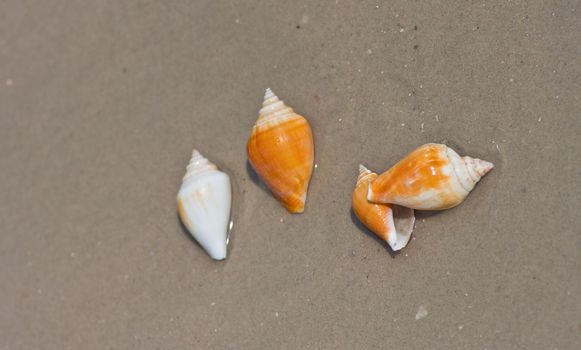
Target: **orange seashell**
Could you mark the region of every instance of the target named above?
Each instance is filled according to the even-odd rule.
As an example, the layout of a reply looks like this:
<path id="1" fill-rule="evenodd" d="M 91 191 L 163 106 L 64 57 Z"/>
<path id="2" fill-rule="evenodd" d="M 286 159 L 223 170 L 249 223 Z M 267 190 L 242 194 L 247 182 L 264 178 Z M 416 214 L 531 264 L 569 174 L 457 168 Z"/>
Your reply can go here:
<path id="1" fill-rule="evenodd" d="M 390 204 L 380 204 L 370 203 L 367 198 L 368 183 L 376 179 L 378 174 L 372 172 L 362 165 L 360 165 L 358 179 L 354 190 L 352 194 L 352 204 L 353 210 L 358 219 L 370 230 L 383 240 L 387 242 L 394 251 L 398 251 L 407 245 L 411 237 L 415 221 L 414 213 L 413 209 Z"/>
<path id="2" fill-rule="evenodd" d="M 274 94 L 271 90 L 267 89 L 264 98 L 263 106 L 247 144 L 247 151 L 249 162 L 260 177 L 276 197 L 290 213 L 302 213 L 304 209 L 309 182 L 312 174 L 314 158 L 314 147 L 312 131 L 307 120 L 303 117 L 297 114 Z"/>
<path id="3" fill-rule="evenodd" d="M 368 200 L 377 203 L 390 203 L 420 210 L 441 210 L 453 207 L 461 203 L 468 195 L 479 180 L 493 168 L 493 163 L 465 156 L 461 157 L 452 149 L 446 145 L 430 143 L 422 146 L 412 152 L 390 169 L 375 179 L 370 185 L 368 191 Z"/>

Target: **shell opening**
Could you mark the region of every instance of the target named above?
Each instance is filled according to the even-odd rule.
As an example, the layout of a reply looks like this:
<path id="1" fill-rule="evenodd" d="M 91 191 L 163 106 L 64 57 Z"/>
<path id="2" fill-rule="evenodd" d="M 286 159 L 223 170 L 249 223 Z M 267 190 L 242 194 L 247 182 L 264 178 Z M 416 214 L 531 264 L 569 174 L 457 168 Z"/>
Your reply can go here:
<path id="1" fill-rule="evenodd" d="M 414 210 L 406 207 L 396 205 L 392 205 L 391 208 L 392 208 L 393 222 L 395 230 L 395 239 L 393 243 L 390 242 L 390 245 L 394 251 L 398 251 L 405 247 L 408 243 L 411 237 L 413 230 L 415 222 Z"/>

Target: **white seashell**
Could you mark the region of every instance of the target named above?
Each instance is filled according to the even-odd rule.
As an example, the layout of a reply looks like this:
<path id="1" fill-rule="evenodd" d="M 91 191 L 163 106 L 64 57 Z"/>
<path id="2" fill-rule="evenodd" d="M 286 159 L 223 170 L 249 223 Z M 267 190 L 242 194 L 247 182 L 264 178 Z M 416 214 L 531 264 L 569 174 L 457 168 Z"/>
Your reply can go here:
<path id="1" fill-rule="evenodd" d="M 206 251 L 212 259 L 221 260 L 226 258 L 227 250 L 229 223 L 231 204 L 231 185 L 229 175 L 217 169 L 216 165 L 210 162 L 194 149 L 181 187 L 177 196 L 178 210 L 181 219 L 189 232 Z"/>

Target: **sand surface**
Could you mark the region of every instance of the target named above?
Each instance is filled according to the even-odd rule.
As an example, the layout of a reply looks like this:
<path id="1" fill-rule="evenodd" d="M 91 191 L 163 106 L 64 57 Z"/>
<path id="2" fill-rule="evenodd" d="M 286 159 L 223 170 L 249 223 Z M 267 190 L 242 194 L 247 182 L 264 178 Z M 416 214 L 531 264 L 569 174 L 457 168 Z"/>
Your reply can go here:
<path id="1" fill-rule="evenodd" d="M 577 1 L 276 1 L 39 1 L 2 0 L 0 11 L 0 349 L 581 349 L 580 135 L 581 131 L 581 4 Z M 460 207 L 436 214 L 419 214 L 413 242 L 395 257 L 354 220 L 349 203 L 360 162 L 381 173 L 412 149 L 426 142 L 446 142 L 459 152 L 492 161 L 496 166 Z M 304 215 L 289 215 L 260 184 L 246 162 L 245 145 L 267 86 L 310 121 L 315 135 L 316 164 Z M 175 197 L 193 146 L 230 173 L 235 184 L 234 228 L 228 261 L 215 263 L 184 232 L 177 217 Z"/>

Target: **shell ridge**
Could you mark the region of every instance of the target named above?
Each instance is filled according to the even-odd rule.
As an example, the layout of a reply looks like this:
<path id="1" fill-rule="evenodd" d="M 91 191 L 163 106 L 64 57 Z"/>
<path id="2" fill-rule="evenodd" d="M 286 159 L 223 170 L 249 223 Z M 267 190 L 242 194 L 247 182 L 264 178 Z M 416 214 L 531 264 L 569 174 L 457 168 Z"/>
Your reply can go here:
<path id="1" fill-rule="evenodd" d="M 455 177 L 459 183 L 462 189 L 468 194 L 472 189 L 477 181 L 474 181 L 470 175 L 465 161 L 458 156 L 453 158 L 460 158 L 459 161 L 457 159 L 453 159 L 450 155 L 450 151 L 455 152 L 448 147 L 445 154 L 452 166 L 452 168 Z M 461 169 L 457 169 L 457 166 L 461 166 L 464 167 L 463 172 L 461 172 Z M 473 181 L 471 184 L 465 184 L 465 180 Z"/>
<path id="2" fill-rule="evenodd" d="M 196 149 L 193 149 L 192 155 L 188 164 L 186 168 L 186 172 L 182 180 L 183 183 L 191 179 L 194 175 L 199 174 L 203 172 L 213 170 L 217 170 L 217 166 L 206 158 Z"/>

